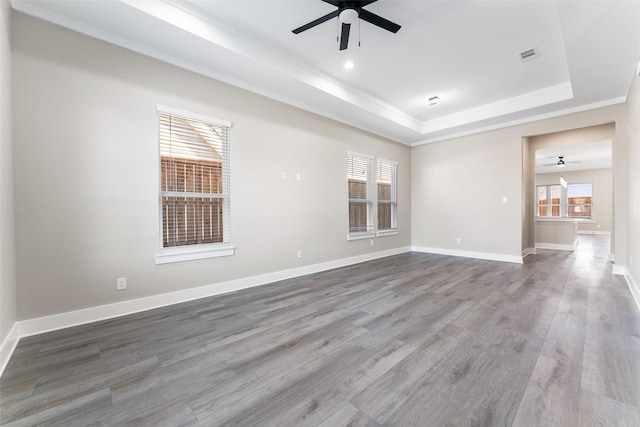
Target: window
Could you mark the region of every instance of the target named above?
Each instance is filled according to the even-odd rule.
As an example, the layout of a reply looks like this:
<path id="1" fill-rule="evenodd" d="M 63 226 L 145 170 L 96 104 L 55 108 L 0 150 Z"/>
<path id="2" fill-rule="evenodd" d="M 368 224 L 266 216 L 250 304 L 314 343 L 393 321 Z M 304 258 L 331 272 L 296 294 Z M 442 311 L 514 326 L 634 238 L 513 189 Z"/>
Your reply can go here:
<path id="1" fill-rule="evenodd" d="M 230 220 L 229 143 L 230 123 L 164 107 L 159 107 L 160 182 L 161 238 L 162 250 L 156 258 L 157 263 L 170 262 L 233 254 L 233 250 L 230 246 Z"/>
<path id="2" fill-rule="evenodd" d="M 568 205 L 567 216 L 572 217 L 592 218 L 592 183 L 586 183 L 584 184 L 567 184 L 567 203 Z"/>
<path id="3" fill-rule="evenodd" d="M 396 213 L 397 209 L 397 163 L 388 160 L 378 159 L 377 164 L 377 178 L 378 230 L 378 235 L 397 233 Z"/>
<path id="4" fill-rule="evenodd" d="M 542 185 L 537 187 L 537 216 L 542 216 L 561 217 L 561 185 Z"/>
<path id="5" fill-rule="evenodd" d="M 373 236 L 373 224 L 372 215 L 373 203 L 372 178 L 373 160 L 371 157 L 349 153 L 348 156 L 348 169 L 347 173 L 349 206 L 349 239 L 367 238 Z"/>
<path id="6" fill-rule="evenodd" d="M 543 185 L 537 186 L 537 206 L 536 217 L 542 217 L 571 218 L 581 218 L 592 219 L 592 183 L 583 183 L 581 184 L 567 184 L 566 187 L 559 185 Z"/>

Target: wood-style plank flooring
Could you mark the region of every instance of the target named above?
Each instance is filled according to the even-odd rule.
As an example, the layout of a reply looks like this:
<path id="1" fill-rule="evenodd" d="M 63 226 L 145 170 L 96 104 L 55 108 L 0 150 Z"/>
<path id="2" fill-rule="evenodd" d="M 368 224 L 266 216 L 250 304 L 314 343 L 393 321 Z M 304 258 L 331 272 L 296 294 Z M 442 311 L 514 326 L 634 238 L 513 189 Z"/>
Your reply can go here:
<path id="1" fill-rule="evenodd" d="M 640 314 L 623 279 L 613 275 L 607 257 L 608 239 L 601 236 L 581 236 L 577 252 L 541 250 L 520 265 L 417 253 L 409 253 L 228 294 L 22 339 L 0 381 L 0 424 L 26 426 L 112 426 L 131 425 L 160 426 L 347 426 L 603 426 L 640 426 Z"/>

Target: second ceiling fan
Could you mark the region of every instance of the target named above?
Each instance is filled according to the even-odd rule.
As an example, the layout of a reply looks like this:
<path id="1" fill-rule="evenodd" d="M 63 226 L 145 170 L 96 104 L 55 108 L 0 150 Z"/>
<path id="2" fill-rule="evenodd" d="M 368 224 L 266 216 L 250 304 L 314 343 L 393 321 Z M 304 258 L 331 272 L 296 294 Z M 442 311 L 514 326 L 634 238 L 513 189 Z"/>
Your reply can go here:
<path id="1" fill-rule="evenodd" d="M 362 8 L 378 0 L 355 1 L 335 0 L 321 0 L 337 7 L 337 10 L 332 12 L 293 30 L 293 34 L 298 34 L 338 16 L 341 27 L 339 40 L 340 42 L 340 50 L 347 50 L 351 24 L 361 19 L 386 30 L 395 33 L 401 28 L 401 26 Z"/>

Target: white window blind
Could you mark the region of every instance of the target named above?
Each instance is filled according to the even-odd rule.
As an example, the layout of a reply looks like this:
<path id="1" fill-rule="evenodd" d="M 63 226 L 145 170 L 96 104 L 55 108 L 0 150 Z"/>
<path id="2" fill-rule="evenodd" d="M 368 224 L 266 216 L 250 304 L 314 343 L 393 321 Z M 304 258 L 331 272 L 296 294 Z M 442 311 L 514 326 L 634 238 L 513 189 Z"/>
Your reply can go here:
<path id="1" fill-rule="evenodd" d="M 378 232 L 397 230 L 396 214 L 397 208 L 397 163 L 388 160 L 378 159 L 377 164 L 377 201 L 378 207 L 377 211 L 378 221 Z"/>
<path id="2" fill-rule="evenodd" d="M 230 241 L 230 144 L 229 137 L 231 127 L 214 120 L 208 121 L 186 117 L 159 110 L 160 173 L 161 189 L 160 195 L 162 234 L 162 248 L 198 245 L 225 244 Z"/>
<path id="3" fill-rule="evenodd" d="M 373 159 L 365 156 L 349 153 L 348 158 L 347 178 L 348 182 L 349 218 L 349 236 L 365 233 L 363 234 L 367 235 L 373 232 L 373 222 L 372 218 L 373 203 L 372 199 L 373 195 L 372 180 Z"/>

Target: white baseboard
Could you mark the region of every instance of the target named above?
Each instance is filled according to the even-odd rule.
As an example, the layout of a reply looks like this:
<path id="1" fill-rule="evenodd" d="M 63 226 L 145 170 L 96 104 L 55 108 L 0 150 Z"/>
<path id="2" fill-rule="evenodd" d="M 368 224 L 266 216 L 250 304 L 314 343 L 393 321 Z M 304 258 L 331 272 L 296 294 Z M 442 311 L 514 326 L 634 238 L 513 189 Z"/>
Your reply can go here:
<path id="1" fill-rule="evenodd" d="M 17 345 L 19 340 L 17 323 L 14 323 L 8 334 L 0 345 L 0 375 L 1 377 Z"/>
<path id="2" fill-rule="evenodd" d="M 536 242 L 535 245 L 536 249 L 545 249 L 560 250 L 573 251 L 576 249 L 576 245 L 565 244 L 543 243 Z"/>
<path id="3" fill-rule="evenodd" d="M 625 274 L 625 279 L 628 285 L 635 302 L 638 309 L 640 312 L 640 288 L 631 275 L 627 272 L 627 274 Z"/>
<path id="4" fill-rule="evenodd" d="M 578 234 L 587 235 L 609 235 L 612 233 L 609 231 L 602 231 L 582 230 L 578 230 Z"/>
<path id="5" fill-rule="evenodd" d="M 533 255 L 537 254 L 536 248 L 527 248 L 522 251 L 522 257 L 524 258 L 529 255 Z"/>
<path id="6" fill-rule="evenodd" d="M 618 275 L 624 275 L 624 276 L 628 275 L 628 272 L 626 266 L 622 265 L 623 266 L 614 264 L 612 270 L 613 274 Z"/>
<path id="7" fill-rule="evenodd" d="M 501 254 L 478 252 L 438 248 L 415 246 L 411 246 L 412 251 L 435 254 L 445 255 L 469 258 L 515 263 L 523 264 L 523 260 L 522 256 Z"/>
<path id="8" fill-rule="evenodd" d="M 250 277 L 168 293 L 115 303 L 21 321 L 17 322 L 17 333 L 19 338 L 94 322 L 153 309 L 257 286 L 265 285 L 274 282 L 355 264 L 411 251 L 409 246 L 341 259 Z"/>

